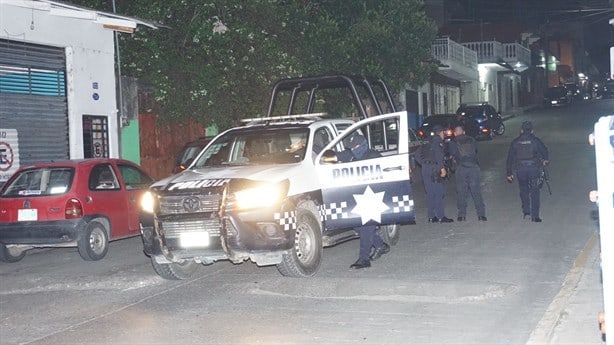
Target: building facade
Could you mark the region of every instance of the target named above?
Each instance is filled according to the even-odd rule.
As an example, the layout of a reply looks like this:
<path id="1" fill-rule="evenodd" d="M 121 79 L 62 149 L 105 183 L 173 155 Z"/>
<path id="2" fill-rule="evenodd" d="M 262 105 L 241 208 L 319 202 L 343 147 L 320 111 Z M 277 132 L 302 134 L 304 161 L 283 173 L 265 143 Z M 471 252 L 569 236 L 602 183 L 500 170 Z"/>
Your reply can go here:
<path id="1" fill-rule="evenodd" d="M 138 24 L 151 25 L 135 19 L 76 7 L 55 1 L 0 0 L 0 132 L 4 133 L 0 165 L 0 182 L 4 181 L 20 166 L 42 161 L 100 157 L 120 157 L 120 134 L 121 122 L 118 118 L 116 87 L 114 35 L 117 31 L 132 32 Z"/>

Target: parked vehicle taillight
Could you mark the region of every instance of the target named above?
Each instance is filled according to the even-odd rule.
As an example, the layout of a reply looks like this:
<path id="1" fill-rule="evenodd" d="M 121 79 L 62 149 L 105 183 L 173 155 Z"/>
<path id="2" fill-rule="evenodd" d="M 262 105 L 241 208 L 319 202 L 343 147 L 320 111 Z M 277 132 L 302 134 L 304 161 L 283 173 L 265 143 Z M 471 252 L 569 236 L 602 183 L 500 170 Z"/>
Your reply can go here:
<path id="1" fill-rule="evenodd" d="M 81 203 L 78 199 L 74 198 L 70 198 L 66 203 L 65 208 L 65 218 L 68 219 L 72 219 L 79 218 L 83 216 L 83 208 Z"/>

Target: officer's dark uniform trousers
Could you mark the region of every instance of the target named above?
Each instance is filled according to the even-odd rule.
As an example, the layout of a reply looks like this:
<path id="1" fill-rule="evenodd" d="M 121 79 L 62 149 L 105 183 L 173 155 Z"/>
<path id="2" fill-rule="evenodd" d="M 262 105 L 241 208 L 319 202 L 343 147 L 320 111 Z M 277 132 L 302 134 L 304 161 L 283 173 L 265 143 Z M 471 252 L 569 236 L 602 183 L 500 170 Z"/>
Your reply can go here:
<path id="1" fill-rule="evenodd" d="M 529 214 L 533 217 L 539 217 L 540 199 L 540 190 L 539 185 L 540 171 L 538 165 L 534 162 L 519 162 L 516 173 L 519 186 L 522 209 L 524 214 Z"/>
<path id="2" fill-rule="evenodd" d="M 457 166 L 456 173 L 457 202 L 458 214 L 459 217 L 465 217 L 467 208 L 467 198 L 469 193 L 471 194 L 478 216 L 485 216 L 485 206 L 481 192 L 480 181 L 480 167 L 476 164 L 464 163 Z"/>
<path id="3" fill-rule="evenodd" d="M 370 258 L 371 251 L 373 247 L 380 248 L 384 245 L 384 241 L 377 233 L 378 225 L 362 225 L 353 229 L 358 233 L 360 240 L 359 258 L 368 261 Z M 369 149 L 360 157 L 354 157 L 349 151 L 344 151 L 337 154 L 340 161 L 355 161 L 381 157 L 381 155 L 376 151 Z"/>
<path id="4" fill-rule="evenodd" d="M 442 180 L 439 175 L 441 170 L 443 167 L 443 155 L 442 140 L 435 136 L 431 140 L 427 145 L 430 145 L 432 156 L 430 157 L 418 157 L 419 159 L 418 163 L 421 164 L 421 171 L 426 193 L 428 216 L 430 218 L 436 217 L 440 219 L 445 217 L 443 203 L 445 187 Z"/>
<path id="5" fill-rule="evenodd" d="M 372 247 L 379 248 L 383 247 L 384 243 L 383 239 L 376 233 L 378 228 L 376 225 L 367 225 L 354 228 L 360 237 L 359 259 L 369 260 L 372 248 Z"/>

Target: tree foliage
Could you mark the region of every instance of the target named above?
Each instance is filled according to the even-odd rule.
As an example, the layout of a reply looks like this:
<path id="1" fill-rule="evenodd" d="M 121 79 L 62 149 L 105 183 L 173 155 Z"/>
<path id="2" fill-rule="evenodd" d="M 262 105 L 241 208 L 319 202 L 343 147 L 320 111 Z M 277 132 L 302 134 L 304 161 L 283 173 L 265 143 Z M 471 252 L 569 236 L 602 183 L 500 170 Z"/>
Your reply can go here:
<path id="1" fill-rule="evenodd" d="M 177 0 L 117 0 L 117 12 L 164 25 L 156 30 L 140 27 L 134 35 L 120 35 L 123 74 L 140 78 L 154 84 L 155 97 L 161 107 L 161 115 L 168 119 L 193 117 L 204 123 L 227 127 L 241 118 L 261 115 L 265 111 L 272 84 L 282 78 L 333 73 L 359 74 L 380 76 L 396 89 L 406 83 L 417 85 L 424 83 L 434 67 L 430 62 L 429 50 L 436 31 L 435 26 L 424 13 L 422 0 L 217 0 L 199 1 Z M 111 0 L 79 0 L 79 4 L 107 11 L 111 11 Z"/>

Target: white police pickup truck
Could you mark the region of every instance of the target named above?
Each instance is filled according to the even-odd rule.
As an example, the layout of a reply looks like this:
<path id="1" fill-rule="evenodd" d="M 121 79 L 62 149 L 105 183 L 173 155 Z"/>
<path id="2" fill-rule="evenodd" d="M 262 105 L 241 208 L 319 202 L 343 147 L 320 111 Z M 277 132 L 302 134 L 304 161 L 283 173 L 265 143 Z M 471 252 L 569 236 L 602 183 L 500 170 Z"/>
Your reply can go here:
<path id="1" fill-rule="evenodd" d="M 414 208 L 409 171 L 407 112 L 397 112 L 368 118 L 356 123 L 347 119 L 324 119 L 311 115 L 297 115 L 255 119 L 249 124 L 226 131 L 215 138 L 184 172 L 154 183 L 142 201 L 143 215 L 140 222 L 145 254 L 150 255 L 155 271 L 166 279 L 184 279 L 190 277 L 200 264 L 211 264 L 221 259 L 238 263 L 249 259 L 259 265 L 276 265 L 282 275 L 303 277 L 315 275 L 320 265 L 324 248 L 357 237 L 353 227 L 369 224 L 378 224 L 384 238 L 392 244 L 398 240 L 399 224 L 414 223 Z M 337 162 L 336 156 L 355 134 L 367 137 L 371 148 L 380 152 L 382 157 L 352 162 Z"/>

